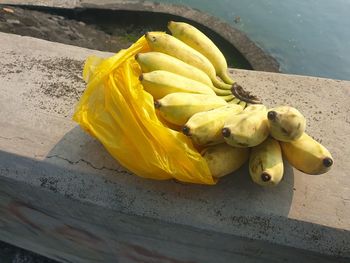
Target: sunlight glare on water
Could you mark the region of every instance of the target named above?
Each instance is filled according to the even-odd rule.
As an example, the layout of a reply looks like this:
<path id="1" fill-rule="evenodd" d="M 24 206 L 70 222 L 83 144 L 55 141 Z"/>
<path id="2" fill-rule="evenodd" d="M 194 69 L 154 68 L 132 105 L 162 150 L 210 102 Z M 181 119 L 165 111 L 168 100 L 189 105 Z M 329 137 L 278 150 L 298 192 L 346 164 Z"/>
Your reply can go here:
<path id="1" fill-rule="evenodd" d="M 305 0 L 301 1 L 291 0 L 215 0 L 161 0 L 165 2 L 190 6 L 206 12 L 219 18 L 246 33 L 250 38 L 279 62 L 281 71 L 285 73 L 316 76 L 350 80 L 350 0 L 335 0 L 331 1 L 321 0 Z"/>

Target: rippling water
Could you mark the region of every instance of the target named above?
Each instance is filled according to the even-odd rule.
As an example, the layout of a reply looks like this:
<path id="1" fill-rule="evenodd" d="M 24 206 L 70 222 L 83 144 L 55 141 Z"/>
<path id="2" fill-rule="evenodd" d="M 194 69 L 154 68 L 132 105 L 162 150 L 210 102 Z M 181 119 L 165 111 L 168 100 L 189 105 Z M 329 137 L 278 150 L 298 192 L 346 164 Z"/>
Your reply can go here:
<path id="1" fill-rule="evenodd" d="M 164 2 L 186 5 L 199 9 L 217 17 L 246 33 L 248 37 L 279 61 L 281 72 L 295 74 L 308 75 L 350 80 L 350 0 L 283 0 L 200 0 L 160 0 Z"/>

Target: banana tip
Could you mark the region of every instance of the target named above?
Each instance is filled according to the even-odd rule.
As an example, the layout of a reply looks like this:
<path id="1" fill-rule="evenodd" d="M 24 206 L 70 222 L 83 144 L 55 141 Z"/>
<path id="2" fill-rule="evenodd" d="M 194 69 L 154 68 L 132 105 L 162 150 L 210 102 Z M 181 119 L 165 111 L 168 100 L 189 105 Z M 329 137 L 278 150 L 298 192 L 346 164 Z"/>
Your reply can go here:
<path id="1" fill-rule="evenodd" d="M 137 60 L 139 56 L 139 54 L 138 52 L 135 56 L 136 61 Z"/>
<path id="2" fill-rule="evenodd" d="M 263 182 L 267 182 L 271 180 L 271 175 L 265 172 L 264 172 L 261 174 L 261 178 Z"/>
<path id="3" fill-rule="evenodd" d="M 161 103 L 157 100 L 155 101 L 154 102 L 154 107 L 157 109 L 161 107 Z"/>
<path id="4" fill-rule="evenodd" d="M 331 167 L 333 165 L 333 161 L 332 158 L 328 157 L 327 157 L 323 159 L 323 165 L 326 167 Z"/>
<path id="5" fill-rule="evenodd" d="M 190 128 L 189 127 L 185 125 L 186 126 L 183 126 L 182 130 L 183 134 L 187 135 L 185 136 L 190 136 Z"/>
<path id="6" fill-rule="evenodd" d="M 169 21 L 167 25 L 168 29 L 170 27 L 173 22 L 174 21 Z"/>
<path id="7" fill-rule="evenodd" d="M 143 79 L 143 75 L 142 73 L 139 77 L 139 81 L 142 81 Z"/>
<path id="8" fill-rule="evenodd" d="M 273 111 L 269 111 L 267 115 L 267 118 L 272 121 L 276 120 L 277 116 L 277 112 Z"/>
<path id="9" fill-rule="evenodd" d="M 229 137 L 231 133 L 230 129 L 228 128 L 223 128 L 222 131 L 222 135 L 225 137 Z"/>

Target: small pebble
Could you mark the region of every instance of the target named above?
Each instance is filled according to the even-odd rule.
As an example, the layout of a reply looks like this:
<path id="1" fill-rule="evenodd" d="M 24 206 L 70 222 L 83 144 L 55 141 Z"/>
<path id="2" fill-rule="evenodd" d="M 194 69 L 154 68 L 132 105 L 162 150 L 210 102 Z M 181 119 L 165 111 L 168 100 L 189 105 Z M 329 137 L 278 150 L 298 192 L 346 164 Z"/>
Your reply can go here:
<path id="1" fill-rule="evenodd" d="M 14 10 L 10 8 L 4 8 L 6 7 L 2 8 L 2 10 L 8 13 L 14 13 Z"/>
<path id="2" fill-rule="evenodd" d="M 10 24 L 20 24 L 20 21 L 16 19 L 7 19 L 6 22 Z"/>

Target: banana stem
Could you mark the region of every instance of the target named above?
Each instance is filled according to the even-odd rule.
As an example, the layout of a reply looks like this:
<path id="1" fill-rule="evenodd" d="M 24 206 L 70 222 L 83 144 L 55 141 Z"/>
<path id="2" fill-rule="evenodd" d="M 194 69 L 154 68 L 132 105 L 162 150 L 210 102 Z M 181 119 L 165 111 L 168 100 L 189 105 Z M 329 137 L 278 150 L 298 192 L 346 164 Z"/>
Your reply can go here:
<path id="1" fill-rule="evenodd" d="M 215 87 L 219 89 L 220 90 L 225 90 L 230 89 L 234 97 L 238 99 L 247 103 L 254 104 L 260 104 L 262 103 L 260 99 L 256 96 L 251 94 L 251 93 L 244 90 L 242 86 L 238 85 L 236 82 L 231 85 L 222 82 L 217 79 L 212 80 L 212 81 Z M 218 93 L 216 93 L 219 95 L 222 95 Z"/>
<path id="2" fill-rule="evenodd" d="M 232 86 L 231 90 L 233 95 L 240 100 L 251 104 L 261 104 L 261 101 L 255 96 L 244 90 L 241 86 L 236 83 L 235 82 Z"/>

